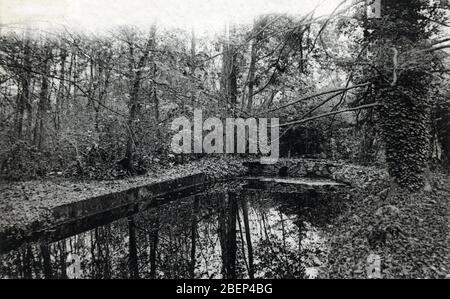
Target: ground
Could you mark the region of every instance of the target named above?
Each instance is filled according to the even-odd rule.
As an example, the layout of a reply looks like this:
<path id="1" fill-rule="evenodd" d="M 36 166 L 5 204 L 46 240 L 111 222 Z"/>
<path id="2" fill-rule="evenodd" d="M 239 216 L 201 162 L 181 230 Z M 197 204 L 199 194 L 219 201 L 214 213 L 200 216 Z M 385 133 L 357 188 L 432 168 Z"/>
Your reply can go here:
<path id="1" fill-rule="evenodd" d="M 371 253 L 379 255 L 381 259 L 381 272 L 382 278 L 449 278 L 450 270 L 449 264 L 450 252 L 449 223 L 450 179 L 449 175 L 433 174 L 433 191 L 410 194 L 400 192 L 396 195 L 387 197 L 385 190 L 375 194 L 367 189 L 355 188 L 344 212 L 329 229 L 332 236 L 328 271 L 322 275 L 326 278 L 367 278 L 367 258 Z"/>

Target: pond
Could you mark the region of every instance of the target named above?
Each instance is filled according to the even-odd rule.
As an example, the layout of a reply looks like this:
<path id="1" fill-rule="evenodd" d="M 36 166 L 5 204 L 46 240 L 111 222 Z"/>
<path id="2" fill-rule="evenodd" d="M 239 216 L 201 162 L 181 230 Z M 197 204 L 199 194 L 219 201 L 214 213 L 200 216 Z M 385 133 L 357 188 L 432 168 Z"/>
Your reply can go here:
<path id="1" fill-rule="evenodd" d="M 346 195 L 345 188 L 331 186 L 324 188 L 313 185 L 293 189 L 282 185 L 271 185 L 258 180 L 242 180 L 210 185 L 203 190 L 193 195 L 180 196 L 133 215 L 126 215 L 122 218 L 109 223 L 95 224 L 81 232 L 75 230 L 72 236 L 24 244 L 17 249 L 0 255 L 0 278 L 94 278 L 98 279 L 119 278 L 282 278 L 315 278 L 320 273 L 325 271 L 328 248 L 328 236 L 325 230 L 334 217 L 338 216 Z"/>

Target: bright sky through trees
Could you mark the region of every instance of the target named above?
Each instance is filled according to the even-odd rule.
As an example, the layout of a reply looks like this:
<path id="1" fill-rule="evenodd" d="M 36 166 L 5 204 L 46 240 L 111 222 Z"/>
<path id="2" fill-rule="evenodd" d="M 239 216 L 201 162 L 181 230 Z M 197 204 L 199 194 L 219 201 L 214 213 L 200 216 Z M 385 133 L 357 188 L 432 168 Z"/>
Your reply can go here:
<path id="1" fill-rule="evenodd" d="M 147 27 L 156 19 L 160 26 L 188 28 L 194 27 L 198 31 L 216 32 L 223 29 L 223 24 L 229 21 L 237 23 L 251 23 L 254 16 L 267 13 L 305 14 L 317 6 L 317 15 L 328 14 L 342 1 L 338 0 L 206 0 L 0 0 L 1 20 L 2 24 L 32 22 L 42 27 L 55 27 L 59 25 L 67 25 L 85 30 L 103 30 L 114 26 L 127 24 L 142 27 Z"/>

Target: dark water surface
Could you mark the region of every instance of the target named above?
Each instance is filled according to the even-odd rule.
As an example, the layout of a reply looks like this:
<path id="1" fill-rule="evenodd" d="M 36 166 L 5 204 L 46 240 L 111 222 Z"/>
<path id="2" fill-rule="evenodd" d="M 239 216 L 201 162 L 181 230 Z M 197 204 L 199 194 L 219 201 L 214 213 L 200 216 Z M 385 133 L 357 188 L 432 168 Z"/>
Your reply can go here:
<path id="1" fill-rule="evenodd" d="M 211 186 L 201 193 L 174 200 L 138 213 L 55 242 L 40 242 L 22 245 L 19 249 L 0 255 L 0 278 L 283 278 L 312 278 L 325 271 L 328 248 L 325 228 L 339 212 L 345 193 L 341 188 L 332 188 L 325 190 L 310 186 L 300 190 L 288 190 L 279 186 L 265 187 L 242 180 Z"/>

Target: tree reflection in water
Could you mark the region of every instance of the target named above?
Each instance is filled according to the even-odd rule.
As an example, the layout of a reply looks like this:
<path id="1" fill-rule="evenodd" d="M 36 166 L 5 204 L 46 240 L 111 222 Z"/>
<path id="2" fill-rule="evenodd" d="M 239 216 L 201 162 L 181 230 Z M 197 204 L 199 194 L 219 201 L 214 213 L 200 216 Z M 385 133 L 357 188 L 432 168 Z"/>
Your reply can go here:
<path id="1" fill-rule="evenodd" d="M 53 243 L 25 244 L 20 249 L 1 255 L 0 278 L 72 278 L 74 270 L 80 272 L 74 277 L 87 278 L 292 278 L 305 278 L 325 262 L 326 254 L 326 236 L 323 232 L 324 227 L 339 209 L 341 198 L 339 192 L 321 193 L 309 190 L 299 193 L 287 194 L 243 189 L 241 184 L 236 183 L 212 187 L 208 192 L 176 200 L 134 215 Z"/>

